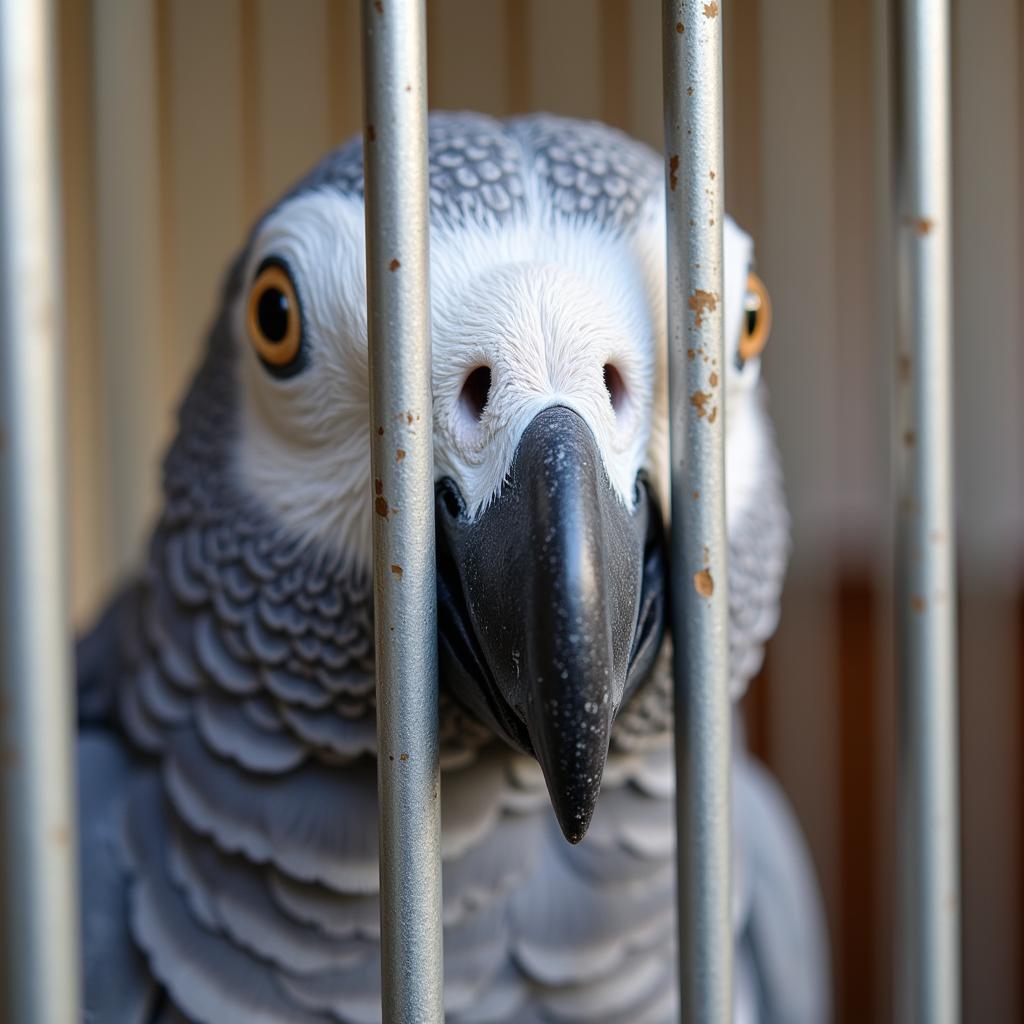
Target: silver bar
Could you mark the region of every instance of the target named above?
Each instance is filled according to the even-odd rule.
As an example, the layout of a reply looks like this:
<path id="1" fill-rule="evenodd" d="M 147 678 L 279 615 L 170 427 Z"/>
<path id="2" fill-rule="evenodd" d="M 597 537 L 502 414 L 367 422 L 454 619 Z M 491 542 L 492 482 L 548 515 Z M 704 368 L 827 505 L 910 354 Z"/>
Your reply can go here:
<path id="1" fill-rule="evenodd" d="M 439 771 L 430 316 L 428 270 L 428 201 L 425 0 L 364 0 L 362 8 L 364 56 L 367 280 L 371 401 L 375 628 L 376 644 L 383 1011 L 385 1022 L 439 1022 L 443 1021 Z"/>
<path id="2" fill-rule="evenodd" d="M 0 907 L 5 978 L 0 985 L 0 1019 L 27 1024 L 63 1024 L 80 1018 L 79 933 L 72 760 L 74 738 L 63 514 L 63 426 L 61 326 L 51 6 L 44 0 L 0 0 L 0 781 L 0 863 L 3 873 Z"/>
<path id="3" fill-rule="evenodd" d="M 948 0 L 903 0 L 900 15 L 900 140 L 899 227 L 901 247 L 900 408 L 901 494 L 899 504 L 899 596 L 901 723 L 900 733 L 901 907 L 900 1020 L 953 1023 L 960 1017 L 960 933 L 956 646 L 955 520 L 953 507 L 952 358 L 950 29 Z"/>
<path id="4" fill-rule="evenodd" d="M 730 766 L 731 726 L 727 646 L 728 606 L 724 452 L 725 408 L 725 359 L 723 311 L 723 123 L 722 32 L 719 5 L 701 0 L 662 0 L 667 229 L 669 371 L 672 490 L 672 579 L 676 736 L 680 982 L 684 1021 L 732 1022 L 731 817 Z"/>

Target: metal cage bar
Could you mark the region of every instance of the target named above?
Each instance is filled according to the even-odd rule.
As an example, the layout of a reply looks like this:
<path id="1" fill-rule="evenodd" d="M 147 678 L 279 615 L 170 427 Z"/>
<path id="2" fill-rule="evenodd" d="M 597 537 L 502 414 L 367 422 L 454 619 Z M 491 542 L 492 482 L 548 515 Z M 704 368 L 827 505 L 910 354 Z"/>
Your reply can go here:
<path id="1" fill-rule="evenodd" d="M 684 1020 L 721 1023 L 732 1020 L 731 817 L 730 769 L 731 727 L 727 645 L 728 605 L 724 453 L 725 358 L 723 312 L 723 103 L 721 18 L 718 5 L 696 0 L 663 0 L 662 13 L 667 229 L 669 376 L 672 491 L 672 585 L 676 734 L 680 980 Z"/>
<path id="2" fill-rule="evenodd" d="M 951 364 L 952 359 L 950 14 L 948 0 L 903 0 L 900 25 L 900 138 L 899 229 L 901 237 L 900 401 L 898 450 L 904 451 L 899 508 L 899 607 L 901 718 L 900 774 L 902 839 L 901 882 L 901 1019 L 947 1023 L 959 1019 L 960 993 L 955 544 Z"/>
<path id="3" fill-rule="evenodd" d="M 78 1020 L 80 1013 L 76 852 L 72 785 L 73 717 L 63 529 L 63 433 L 56 181 L 51 10 L 46 0 L 1 0 L 0 5 L 0 647 L 0 831 L 4 882 L 0 908 L 4 957 L 0 990 L 0 1019 L 43 1024 Z"/>
<path id="4" fill-rule="evenodd" d="M 362 7 L 365 90 L 364 157 L 366 188 L 366 239 L 373 494 L 374 608 L 376 646 L 383 1013 L 387 1022 L 439 1022 L 443 1021 L 438 715 L 430 319 L 428 265 L 428 200 L 425 0 L 364 0 Z"/>

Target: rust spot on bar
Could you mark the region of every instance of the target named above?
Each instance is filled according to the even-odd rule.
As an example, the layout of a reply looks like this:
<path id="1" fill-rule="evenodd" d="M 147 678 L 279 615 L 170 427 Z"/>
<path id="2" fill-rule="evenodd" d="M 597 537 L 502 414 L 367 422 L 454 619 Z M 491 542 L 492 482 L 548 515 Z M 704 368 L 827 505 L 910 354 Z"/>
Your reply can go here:
<path id="1" fill-rule="evenodd" d="M 699 500 L 700 496 L 700 490 L 694 490 L 691 496 L 694 501 Z"/>
<path id="2" fill-rule="evenodd" d="M 916 432 L 913 430 L 906 430 L 903 436 L 903 443 L 908 448 L 913 448 L 916 444 Z"/>
<path id="3" fill-rule="evenodd" d="M 402 753 L 399 758 L 399 760 L 403 762 L 407 762 L 409 759 L 409 754 L 407 753 Z"/>
<path id="4" fill-rule="evenodd" d="M 915 234 L 921 237 L 925 236 L 931 233 L 935 226 L 935 220 L 925 217 L 907 217 L 903 222 L 913 230 Z"/>
<path id="5" fill-rule="evenodd" d="M 687 349 L 687 355 L 688 359 L 692 360 L 696 357 L 696 353 L 694 349 L 690 348 L 691 349 Z"/>
<path id="6" fill-rule="evenodd" d="M 685 30 L 683 23 L 681 21 L 676 23 L 675 29 L 678 34 L 683 34 Z"/>
<path id="7" fill-rule="evenodd" d="M 696 592 L 702 597 L 709 598 L 712 596 L 714 589 L 714 584 L 712 576 L 708 569 L 703 569 L 694 574 L 693 581 Z"/>
<path id="8" fill-rule="evenodd" d="M 714 171 L 712 170 L 709 173 L 711 181 L 716 179 L 716 175 Z"/>
<path id="9" fill-rule="evenodd" d="M 397 564 L 392 564 L 390 567 L 392 574 L 397 578 L 395 579 L 401 580 L 403 576 L 403 570 L 401 566 Z"/>
<path id="10" fill-rule="evenodd" d="M 389 271 L 393 272 L 400 268 L 401 265 L 399 260 L 396 258 L 390 261 L 389 266 Z"/>
<path id="11" fill-rule="evenodd" d="M 713 18 L 717 16 L 719 10 L 717 0 L 712 0 L 712 2 L 704 5 L 703 10 L 704 16 L 708 18 Z"/>
<path id="12" fill-rule="evenodd" d="M 377 430 L 378 437 L 379 436 L 383 436 L 384 432 L 384 430 L 383 426 L 379 426 Z"/>
<path id="13" fill-rule="evenodd" d="M 406 451 L 401 448 L 396 449 L 396 462 L 402 461 L 406 456 Z"/>
<path id="14" fill-rule="evenodd" d="M 708 420 L 709 424 L 714 424 L 717 418 L 717 406 L 714 406 L 711 410 L 708 416 Z"/>
<path id="15" fill-rule="evenodd" d="M 690 403 L 697 411 L 698 418 L 706 418 L 708 411 L 707 406 L 713 396 L 709 393 L 697 391 L 691 396 Z"/>
<path id="16" fill-rule="evenodd" d="M 376 139 L 376 133 L 375 128 L 373 124 L 367 124 L 367 138 L 369 142 L 374 142 Z"/>
<path id="17" fill-rule="evenodd" d="M 695 326 L 699 328 L 702 324 L 704 315 L 709 312 L 714 312 L 717 308 L 718 296 L 714 293 L 697 288 L 688 300 L 688 308 L 695 313 Z"/>
<path id="18" fill-rule="evenodd" d="M 669 162 L 670 182 L 670 190 L 674 192 L 676 190 L 678 183 L 679 155 L 672 155 Z"/>
<path id="19" fill-rule="evenodd" d="M 387 519 L 389 514 L 389 508 L 387 500 L 384 496 L 377 496 L 375 503 L 375 512 L 382 518 Z"/>
<path id="20" fill-rule="evenodd" d="M 374 0 L 374 7 L 379 14 L 383 14 L 383 5 L 382 0 Z"/>
<path id="21" fill-rule="evenodd" d="M 901 384 L 909 384 L 911 379 L 912 362 L 909 354 L 901 353 L 898 358 L 898 372 Z"/>
<path id="22" fill-rule="evenodd" d="M 693 87 L 691 86 L 687 88 L 687 95 L 688 97 L 692 97 L 694 92 Z"/>
<path id="23" fill-rule="evenodd" d="M 926 602 L 923 596 L 917 595 L 911 596 L 911 606 L 914 612 L 920 614 L 924 612 L 926 607 Z"/>
<path id="24" fill-rule="evenodd" d="M 712 371 L 709 378 L 709 382 L 712 387 L 717 387 L 719 383 L 719 378 L 717 372 Z"/>
<path id="25" fill-rule="evenodd" d="M 381 479 L 375 479 L 374 485 L 375 487 L 375 494 L 379 496 L 382 494 L 383 489 L 383 485 Z"/>

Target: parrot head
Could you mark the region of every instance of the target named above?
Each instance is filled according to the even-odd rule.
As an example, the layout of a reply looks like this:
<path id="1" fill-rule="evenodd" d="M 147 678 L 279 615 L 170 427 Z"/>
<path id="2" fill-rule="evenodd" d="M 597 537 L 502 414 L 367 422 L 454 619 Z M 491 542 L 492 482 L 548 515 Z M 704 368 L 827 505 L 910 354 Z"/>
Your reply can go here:
<path id="1" fill-rule="evenodd" d="M 469 114 L 431 117 L 431 285 L 440 684 L 500 737 L 539 760 L 562 832 L 573 843 L 584 836 L 594 809 L 616 716 L 649 678 L 665 634 L 668 572 L 664 517 L 668 478 L 663 183 L 661 159 L 611 128 L 544 117 L 501 123 Z M 238 268 L 230 315 L 239 351 L 240 422 L 232 466 L 241 485 L 295 536 L 343 554 L 357 572 L 371 565 L 371 496 L 364 215 L 359 144 L 335 154 L 258 223 Z M 760 292 L 749 282 L 750 240 L 729 222 L 726 226 L 725 313 L 730 450 L 747 444 L 742 406 L 757 377 Z"/>

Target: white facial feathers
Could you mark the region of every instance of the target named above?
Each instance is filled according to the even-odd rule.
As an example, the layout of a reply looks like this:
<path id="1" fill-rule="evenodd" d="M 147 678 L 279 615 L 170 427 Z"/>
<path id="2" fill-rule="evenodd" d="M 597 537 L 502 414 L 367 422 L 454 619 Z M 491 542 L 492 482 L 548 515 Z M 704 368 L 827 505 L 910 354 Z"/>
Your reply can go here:
<path id="1" fill-rule="evenodd" d="M 613 235 L 586 221 L 537 216 L 495 226 L 471 225 L 431 231 L 435 477 L 452 476 L 473 513 L 485 506 L 502 486 L 521 434 L 540 410 L 556 404 L 573 408 L 593 430 L 613 487 L 624 502 L 631 504 L 638 470 L 650 469 L 663 496 L 667 465 L 664 258 L 664 225 L 660 202 L 653 202 L 630 236 Z M 330 188 L 306 192 L 280 206 L 262 223 L 252 245 L 234 318 L 241 356 L 242 414 L 236 464 L 240 480 L 289 530 L 343 552 L 362 568 L 370 561 L 370 451 L 366 338 L 364 228 L 362 202 Z M 263 260 L 273 255 L 289 266 L 301 307 L 308 366 L 284 381 L 268 374 L 246 341 L 245 308 L 248 288 Z M 744 400 L 757 378 L 758 366 L 733 367 L 751 256 L 750 238 L 727 222 L 724 313 L 730 354 L 724 374 L 730 397 L 728 424 L 730 506 L 745 491 L 760 421 L 754 402 Z M 478 367 L 488 367 L 491 381 L 483 409 L 461 396 L 467 377 Z M 614 403 L 606 385 L 606 367 L 613 367 Z"/>

